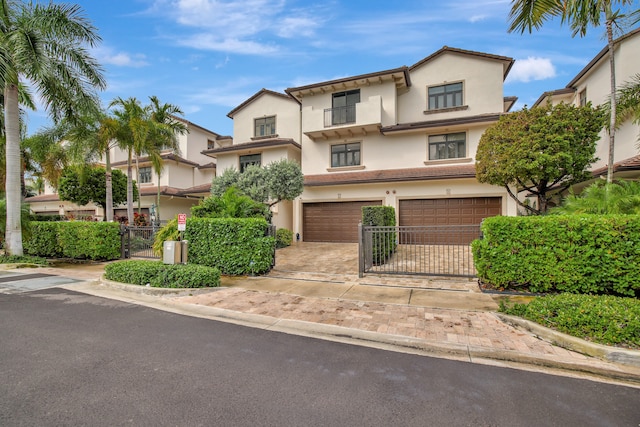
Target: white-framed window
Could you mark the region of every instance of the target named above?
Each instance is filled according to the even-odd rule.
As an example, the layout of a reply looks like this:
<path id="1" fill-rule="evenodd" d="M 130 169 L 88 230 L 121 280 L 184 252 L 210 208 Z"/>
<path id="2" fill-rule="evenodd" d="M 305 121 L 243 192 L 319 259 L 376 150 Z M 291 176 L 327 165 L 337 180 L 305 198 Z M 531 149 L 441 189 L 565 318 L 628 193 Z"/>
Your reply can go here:
<path id="1" fill-rule="evenodd" d="M 244 172 L 244 171 L 248 166 L 253 165 L 261 166 L 261 154 L 253 154 L 249 155 L 239 156 L 239 168 L 240 172 Z"/>
<path id="2" fill-rule="evenodd" d="M 587 90 L 586 88 L 579 92 L 579 103 L 580 107 L 583 107 L 587 105 Z"/>
<path id="3" fill-rule="evenodd" d="M 428 137 L 429 160 L 437 160 L 461 158 L 466 158 L 466 134 L 462 131 L 461 133 L 457 133 L 438 135 L 432 135 Z"/>
<path id="4" fill-rule="evenodd" d="M 463 82 L 458 82 L 449 84 L 434 86 L 428 88 L 428 110 L 433 110 L 458 107 L 463 105 Z"/>
<path id="5" fill-rule="evenodd" d="M 142 184 L 147 183 L 151 183 L 152 181 L 152 169 L 149 165 L 148 167 L 141 167 L 139 171 L 139 175 L 140 183 Z"/>
<path id="6" fill-rule="evenodd" d="M 360 141 L 355 143 L 339 144 L 331 146 L 331 167 L 359 166 L 361 163 L 361 154 Z"/>
<path id="7" fill-rule="evenodd" d="M 258 137 L 271 136 L 276 134 L 276 116 L 267 116 L 269 117 L 258 118 L 254 119 L 255 129 L 254 137 Z"/>

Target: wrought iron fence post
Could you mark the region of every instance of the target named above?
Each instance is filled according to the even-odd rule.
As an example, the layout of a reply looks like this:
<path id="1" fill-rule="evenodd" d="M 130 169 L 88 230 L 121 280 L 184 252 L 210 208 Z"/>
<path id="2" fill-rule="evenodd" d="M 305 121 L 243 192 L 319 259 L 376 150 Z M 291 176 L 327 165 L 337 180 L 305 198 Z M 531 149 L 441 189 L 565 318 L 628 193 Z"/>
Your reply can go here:
<path id="1" fill-rule="evenodd" d="M 359 268 L 358 277 L 361 278 L 364 276 L 364 253 L 363 246 L 364 242 L 363 235 L 363 227 L 362 223 L 358 223 L 358 250 Z"/>

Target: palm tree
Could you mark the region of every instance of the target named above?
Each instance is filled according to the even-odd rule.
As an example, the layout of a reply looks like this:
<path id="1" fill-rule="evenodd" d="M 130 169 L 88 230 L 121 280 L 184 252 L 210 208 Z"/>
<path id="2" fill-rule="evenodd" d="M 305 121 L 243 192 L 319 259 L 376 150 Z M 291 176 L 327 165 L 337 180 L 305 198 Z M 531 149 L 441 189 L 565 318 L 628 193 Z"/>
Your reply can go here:
<path id="1" fill-rule="evenodd" d="M 101 40 L 95 27 L 83 16 L 81 8 L 77 5 L 46 3 L 22 2 L 14 0 L 0 0 L 0 81 L 3 85 L 6 146 L 6 233 L 5 250 L 12 255 L 23 256 L 20 210 L 21 206 L 20 181 L 21 177 L 20 144 L 20 85 L 27 80 L 40 97 L 48 112 L 55 122 L 64 117 L 76 117 L 78 112 L 90 109 L 98 103 L 94 90 L 106 86 L 100 65 L 87 53 L 86 46 L 94 46 Z"/>
<path id="2" fill-rule="evenodd" d="M 510 23 L 509 32 L 518 31 L 522 34 L 526 31 L 532 32 L 533 28 L 539 29 L 546 20 L 559 16 L 562 23 L 568 23 L 572 31 L 572 36 L 585 36 L 590 26 L 599 27 L 604 22 L 607 37 L 610 74 L 611 113 L 608 127 L 609 139 L 607 182 L 611 183 L 613 179 L 613 173 L 616 119 L 616 102 L 615 97 L 616 89 L 614 51 L 614 29 L 621 19 L 630 16 L 624 14 L 620 8 L 633 4 L 634 0 L 512 0 L 509 18 Z M 635 10 L 629 15 L 636 15 L 639 11 Z"/>
<path id="3" fill-rule="evenodd" d="M 630 81 L 624 83 L 618 90 L 616 94 L 616 98 L 618 106 L 617 111 L 617 119 L 620 123 L 630 118 L 634 124 L 640 124 L 640 73 L 634 76 Z M 640 141 L 640 134 L 639 136 L 639 143 Z"/>
<path id="4" fill-rule="evenodd" d="M 182 110 L 176 105 L 166 103 L 161 104 L 159 99 L 155 96 L 150 96 L 150 109 L 151 113 L 150 117 L 155 125 L 151 143 L 148 152 L 154 170 L 158 176 L 156 202 L 156 215 L 157 221 L 160 221 L 160 176 L 163 169 L 163 162 L 159 152 L 165 149 L 169 149 L 178 155 L 180 154 L 177 135 L 183 135 L 189 132 L 185 123 L 177 119 L 176 116 L 184 114 Z"/>
<path id="5" fill-rule="evenodd" d="M 636 214 L 640 213 L 640 182 L 636 181 L 616 181 L 612 183 L 607 183 L 603 181 L 599 181 L 584 189 L 580 195 L 570 194 L 559 207 L 552 209 L 551 213 L 564 214 Z"/>
<path id="6" fill-rule="evenodd" d="M 130 223 L 133 223 L 133 185 L 132 162 L 134 153 L 141 153 L 150 133 L 148 114 L 148 108 L 142 106 L 137 98 L 132 97 L 125 100 L 119 97 L 110 102 L 109 108 L 117 107 L 113 112 L 117 124 L 114 130 L 113 134 L 118 142 L 119 147 L 127 152 L 127 216 Z"/>

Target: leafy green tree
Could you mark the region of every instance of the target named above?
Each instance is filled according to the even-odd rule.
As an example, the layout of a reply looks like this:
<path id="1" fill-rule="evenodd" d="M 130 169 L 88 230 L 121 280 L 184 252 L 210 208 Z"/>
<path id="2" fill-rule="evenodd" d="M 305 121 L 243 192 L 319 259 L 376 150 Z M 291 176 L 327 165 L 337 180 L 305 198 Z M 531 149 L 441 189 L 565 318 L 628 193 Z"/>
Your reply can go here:
<path id="1" fill-rule="evenodd" d="M 538 214 L 546 212 L 552 192 L 562 192 L 573 184 L 591 177 L 586 168 L 594 162 L 596 145 L 603 122 L 603 112 L 589 107 L 575 107 L 564 103 L 554 106 L 536 107 L 515 112 L 501 117 L 498 122 L 486 130 L 480 140 L 476 156 L 476 177 L 481 182 L 505 187 L 511 197 L 529 213 Z M 518 199 L 518 192 L 527 192 L 537 197 L 537 206 L 532 206 Z"/>
<path id="2" fill-rule="evenodd" d="M 603 181 L 598 181 L 593 184 L 585 188 L 580 195 L 571 194 L 562 202 L 561 206 L 552 209 L 549 213 L 564 214 L 640 214 L 640 182 L 636 181 L 615 181 L 612 183 L 607 183 Z"/>
<path id="3" fill-rule="evenodd" d="M 232 168 L 227 169 L 213 180 L 211 194 L 218 196 L 222 195 L 228 188 L 235 186 L 244 194 L 259 202 L 272 206 L 283 200 L 293 200 L 303 192 L 303 176 L 299 165 L 294 161 L 284 159 L 271 163 L 265 167 L 253 165 L 249 166 L 241 173 Z"/>
<path id="4" fill-rule="evenodd" d="M 555 17 L 560 17 L 562 23 L 568 23 L 572 31 L 572 36 L 585 36 L 589 27 L 598 27 L 604 23 L 607 41 L 610 70 L 610 78 L 611 112 L 608 126 L 609 134 L 609 148 L 607 182 L 611 183 L 613 179 L 613 171 L 616 121 L 617 117 L 615 96 L 616 90 L 614 53 L 614 27 L 618 26 L 621 20 L 630 18 L 636 22 L 640 11 L 629 8 L 634 6 L 634 0 L 512 0 L 509 18 L 510 25 L 509 32 L 518 31 L 522 34 L 526 31 L 532 32 L 533 28 L 538 29 L 542 26 L 544 22 Z"/>
<path id="5" fill-rule="evenodd" d="M 105 168 L 99 167 L 92 167 L 80 169 L 71 167 L 64 170 L 59 183 L 58 193 L 61 200 L 70 201 L 79 205 L 84 205 L 92 202 L 104 209 L 107 207 L 106 193 L 106 172 Z M 127 176 L 121 171 L 117 169 L 112 171 L 112 201 L 115 206 L 126 202 L 127 190 Z M 134 199 L 138 198 L 137 186 L 134 185 Z"/>
<path id="6" fill-rule="evenodd" d="M 94 90 L 106 87 L 100 66 L 89 54 L 86 48 L 95 46 L 100 40 L 96 29 L 83 15 L 81 8 L 77 5 L 6 0 L 0 0 L 0 80 L 3 85 L 4 126 L 6 138 L 6 238 L 5 248 L 9 255 L 23 256 L 21 220 L 20 212 L 21 208 L 21 175 L 20 88 L 26 80 L 38 95 L 51 117 L 56 121 L 63 117 L 76 117 L 79 112 L 93 109 L 98 103 Z"/>
<path id="7" fill-rule="evenodd" d="M 631 80 L 624 83 L 616 92 L 616 98 L 618 107 L 617 112 L 617 121 L 620 123 L 630 119 L 634 123 L 640 125 L 640 73 L 633 76 Z M 610 106 L 609 108 L 609 115 L 610 113 Z M 639 136 L 639 143 L 640 141 L 640 134 Z"/>
<path id="8" fill-rule="evenodd" d="M 22 235 L 26 238 L 28 238 L 30 233 L 30 209 L 29 205 L 23 203 L 20 210 L 21 220 Z M 5 214 L 6 212 L 6 199 L 2 198 L 0 201 L 0 247 L 5 243 L 6 229 L 6 218 Z"/>

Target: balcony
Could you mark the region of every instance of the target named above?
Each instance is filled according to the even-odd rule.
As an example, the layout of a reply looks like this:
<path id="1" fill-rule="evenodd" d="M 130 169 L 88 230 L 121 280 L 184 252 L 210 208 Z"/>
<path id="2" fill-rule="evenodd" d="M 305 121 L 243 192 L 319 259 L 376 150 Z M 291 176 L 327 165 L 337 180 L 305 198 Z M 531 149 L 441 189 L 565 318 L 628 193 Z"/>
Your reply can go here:
<path id="1" fill-rule="evenodd" d="M 303 133 L 313 140 L 323 140 L 335 138 L 347 138 L 366 135 L 370 133 L 378 133 L 382 123 L 382 101 L 381 96 L 377 95 L 368 98 L 366 101 L 350 106 L 340 107 L 320 110 L 312 107 L 304 107 L 302 112 L 303 122 Z"/>

